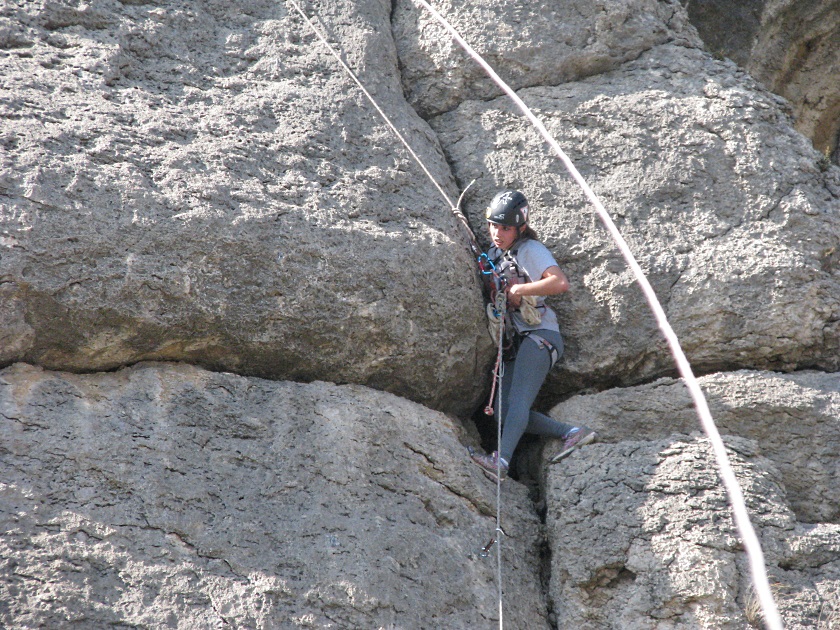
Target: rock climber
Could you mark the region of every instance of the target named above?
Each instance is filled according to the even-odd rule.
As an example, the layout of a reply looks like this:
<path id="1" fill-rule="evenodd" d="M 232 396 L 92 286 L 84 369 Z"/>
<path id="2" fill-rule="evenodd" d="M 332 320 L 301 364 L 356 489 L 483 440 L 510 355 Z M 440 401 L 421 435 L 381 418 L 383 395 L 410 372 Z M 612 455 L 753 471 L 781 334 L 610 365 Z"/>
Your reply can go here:
<path id="1" fill-rule="evenodd" d="M 471 453 L 472 460 L 494 481 L 506 479 L 512 456 L 523 434 L 528 433 L 564 440 L 563 448 L 551 461 L 558 461 L 596 438 L 596 433 L 587 427 L 570 425 L 530 409 L 548 373 L 563 352 L 563 342 L 555 312 L 545 304 L 545 297 L 566 292 L 569 288 L 569 281 L 546 246 L 540 242 L 535 231 L 528 223 L 529 208 L 525 194 L 516 190 L 504 190 L 495 195 L 486 211 L 486 218 L 492 246 L 482 258 L 489 269 L 491 300 L 487 310 L 491 323 L 491 335 L 500 322 L 501 313 L 494 308 L 495 292 L 504 290 L 506 297 L 504 311 L 505 341 L 506 348 L 501 388 L 502 434 L 498 450 L 486 455 Z"/>

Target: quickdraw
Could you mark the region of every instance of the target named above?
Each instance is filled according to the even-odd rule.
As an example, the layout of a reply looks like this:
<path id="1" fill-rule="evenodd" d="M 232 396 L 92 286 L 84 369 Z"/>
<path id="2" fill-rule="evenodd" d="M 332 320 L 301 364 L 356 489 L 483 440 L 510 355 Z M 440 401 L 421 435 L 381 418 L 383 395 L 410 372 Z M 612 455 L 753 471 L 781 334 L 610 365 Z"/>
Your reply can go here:
<path id="1" fill-rule="evenodd" d="M 480 553 L 480 557 L 484 558 L 488 557 L 491 549 L 496 541 L 495 537 L 491 537 L 487 544 L 481 549 Z"/>

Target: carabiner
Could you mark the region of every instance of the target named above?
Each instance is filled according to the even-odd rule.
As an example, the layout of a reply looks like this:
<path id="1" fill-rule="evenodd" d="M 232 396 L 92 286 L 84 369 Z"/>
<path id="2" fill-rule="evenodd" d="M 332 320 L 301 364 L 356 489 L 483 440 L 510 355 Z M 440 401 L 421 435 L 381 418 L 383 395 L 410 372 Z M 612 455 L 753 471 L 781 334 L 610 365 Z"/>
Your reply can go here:
<path id="1" fill-rule="evenodd" d="M 496 269 L 494 264 L 489 258 L 486 253 L 482 253 L 477 259 L 480 270 L 482 274 L 489 275 L 495 273 Z M 489 265 L 489 271 L 486 270 Z M 487 266 L 485 266 L 485 261 L 486 263 Z"/>

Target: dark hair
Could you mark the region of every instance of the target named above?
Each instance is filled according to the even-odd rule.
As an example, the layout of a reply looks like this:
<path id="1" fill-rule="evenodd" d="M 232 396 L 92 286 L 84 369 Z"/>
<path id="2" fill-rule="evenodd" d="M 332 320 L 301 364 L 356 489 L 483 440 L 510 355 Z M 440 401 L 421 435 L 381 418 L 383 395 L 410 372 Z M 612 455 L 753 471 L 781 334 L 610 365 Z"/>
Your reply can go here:
<path id="1" fill-rule="evenodd" d="M 517 240 L 530 239 L 537 240 L 535 241 L 540 241 L 538 234 L 536 232 L 530 225 L 526 224 L 520 235 Z"/>

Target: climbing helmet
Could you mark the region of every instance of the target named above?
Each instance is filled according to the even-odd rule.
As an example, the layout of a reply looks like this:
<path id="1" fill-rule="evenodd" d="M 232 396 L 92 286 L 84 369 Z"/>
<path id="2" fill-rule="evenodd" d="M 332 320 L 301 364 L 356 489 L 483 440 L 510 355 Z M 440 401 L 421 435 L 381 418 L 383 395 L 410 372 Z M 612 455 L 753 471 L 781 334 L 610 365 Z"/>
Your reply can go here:
<path id="1" fill-rule="evenodd" d="M 508 226 L 518 227 L 526 224 L 528 220 L 528 203 L 526 198 L 522 192 L 514 190 L 505 190 L 496 194 L 486 210 L 485 216 L 487 221 L 493 223 Z"/>

